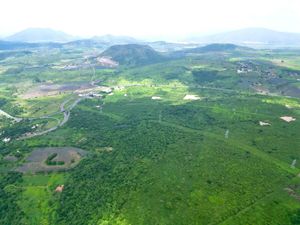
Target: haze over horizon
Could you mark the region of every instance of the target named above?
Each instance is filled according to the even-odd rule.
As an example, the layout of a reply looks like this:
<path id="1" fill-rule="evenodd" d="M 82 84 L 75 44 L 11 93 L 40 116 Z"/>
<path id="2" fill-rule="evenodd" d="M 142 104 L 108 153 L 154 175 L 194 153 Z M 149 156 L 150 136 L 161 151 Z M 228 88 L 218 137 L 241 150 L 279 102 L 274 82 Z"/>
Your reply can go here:
<path id="1" fill-rule="evenodd" d="M 272 0 L 260 1 L 256 0 L 250 1 L 240 1 L 234 0 L 222 1 L 212 0 L 208 2 L 204 1 L 191 0 L 181 1 L 163 1 L 155 0 L 151 1 L 137 0 L 122 1 L 118 0 L 106 1 L 87 0 L 83 1 L 67 1 L 49 0 L 41 1 L 31 0 L 25 1 L 11 0 L 2 2 L 3 10 L 0 15 L 0 36 L 7 36 L 25 29 L 33 27 L 38 27 L 49 28 L 62 31 L 75 36 L 88 37 L 107 34 L 118 35 L 125 35 L 142 38 L 179 39 L 184 37 L 202 34 L 202 35 L 251 27 L 261 27 L 280 31 L 300 33 L 300 1 L 295 0 L 283 1 L 270 1 Z"/>

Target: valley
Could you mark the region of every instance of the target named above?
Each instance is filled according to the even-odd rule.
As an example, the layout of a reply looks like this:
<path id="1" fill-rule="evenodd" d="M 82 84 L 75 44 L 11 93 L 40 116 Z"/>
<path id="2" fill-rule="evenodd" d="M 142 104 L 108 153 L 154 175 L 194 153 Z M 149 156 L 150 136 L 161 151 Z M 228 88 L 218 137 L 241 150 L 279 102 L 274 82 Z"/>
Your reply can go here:
<path id="1" fill-rule="evenodd" d="M 31 45 L 17 49 L 1 49 L 0 54 L 0 179 L 1 210 L 0 224 L 79 224 L 161 224 L 165 225 L 198 224 L 216 224 L 220 225 L 251 224 L 299 224 L 300 219 L 300 135 L 300 89 L 299 50 L 281 49 L 255 49 L 235 45 L 217 44 L 187 48 L 178 46 L 170 51 L 160 51 L 144 44 L 126 44 L 110 46 L 96 45 L 91 48 L 89 43 L 70 43 L 56 45 Z"/>

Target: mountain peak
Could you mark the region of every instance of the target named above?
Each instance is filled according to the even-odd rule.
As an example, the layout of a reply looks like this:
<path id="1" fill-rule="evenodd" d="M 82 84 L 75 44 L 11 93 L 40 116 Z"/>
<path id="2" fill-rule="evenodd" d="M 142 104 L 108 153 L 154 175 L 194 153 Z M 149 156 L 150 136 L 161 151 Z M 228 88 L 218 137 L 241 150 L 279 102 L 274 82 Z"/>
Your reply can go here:
<path id="1" fill-rule="evenodd" d="M 30 43 L 39 42 L 67 42 L 75 39 L 74 37 L 61 31 L 54 30 L 50 28 L 28 28 L 24 30 L 16 33 L 4 39 L 7 41 L 20 42 L 26 42 Z"/>
<path id="2" fill-rule="evenodd" d="M 297 33 L 281 32 L 265 28 L 259 28 L 253 27 L 251 28 L 247 28 L 211 35 L 202 37 L 198 37 L 189 39 L 189 41 L 197 42 L 202 43 L 230 43 L 234 44 L 251 46 L 254 45 L 262 45 L 285 46 L 300 46 L 300 34 Z"/>

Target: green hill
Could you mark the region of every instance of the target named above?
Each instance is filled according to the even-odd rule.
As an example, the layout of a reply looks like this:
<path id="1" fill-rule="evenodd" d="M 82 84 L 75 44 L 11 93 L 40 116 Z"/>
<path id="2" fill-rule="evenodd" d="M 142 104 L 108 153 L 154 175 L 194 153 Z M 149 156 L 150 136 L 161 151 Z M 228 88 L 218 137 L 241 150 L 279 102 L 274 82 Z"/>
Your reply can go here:
<path id="1" fill-rule="evenodd" d="M 197 53 L 214 52 L 228 51 L 243 50 L 250 50 L 250 48 L 245 47 L 236 45 L 234 44 L 226 44 L 214 43 L 216 44 L 211 44 L 201 47 L 199 47 L 191 49 L 186 50 L 183 52 L 190 53 Z"/>
<path id="2" fill-rule="evenodd" d="M 101 56 L 106 57 L 110 57 L 115 61 L 116 61 L 121 65 L 130 65 L 128 66 L 142 65 L 154 63 L 156 63 L 164 59 L 164 57 L 149 46 L 145 45 L 129 44 L 125 45 L 115 45 L 110 47 L 101 54 Z"/>

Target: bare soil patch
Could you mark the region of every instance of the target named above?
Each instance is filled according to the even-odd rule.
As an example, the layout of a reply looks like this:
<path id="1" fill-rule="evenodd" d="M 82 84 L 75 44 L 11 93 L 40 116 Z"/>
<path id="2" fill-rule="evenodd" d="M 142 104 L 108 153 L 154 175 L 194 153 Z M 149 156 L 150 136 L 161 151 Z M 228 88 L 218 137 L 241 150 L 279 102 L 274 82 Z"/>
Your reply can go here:
<path id="1" fill-rule="evenodd" d="M 69 169 L 75 167 L 84 156 L 87 155 L 87 152 L 83 150 L 78 148 L 68 147 L 55 147 L 51 148 L 42 148 L 36 149 L 30 153 L 26 160 L 24 164 L 17 168 L 17 171 L 25 173 L 47 172 L 56 171 L 61 171 Z M 65 163 L 62 165 L 47 165 L 46 162 L 47 158 L 51 155 L 56 153 L 58 155 L 52 161 L 63 162 Z"/>
<path id="2" fill-rule="evenodd" d="M 202 98 L 196 95 L 191 95 L 187 94 L 189 95 L 184 95 L 186 96 L 182 99 L 187 100 L 199 100 Z"/>
<path id="3" fill-rule="evenodd" d="M 84 83 L 86 84 L 64 84 L 60 85 L 56 84 L 42 84 L 36 87 L 29 90 L 21 96 L 24 99 L 29 99 L 41 97 L 53 96 L 68 92 L 82 91 L 89 90 L 95 88 L 94 86 L 88 83 Z"/>
<path id="4" fill-rule="evenodd" d="M 162 98 L 158 96 L 152 96 L 151 99 L 154 100 L 160 100 Z"/>
<path id="5" fill-rule="evenodd" d="M 56 187 L 55 192 L 62 192 L 64 188 L 64 185 L 60 185 Z"/>
<path id="6" fill-rule="evenodd" d="M 271 124 L 267 122 L 259 121 L 259 125 L 262 126 L 270 126 Z"/>
<path id="7" fill-rule="evenodd" d="M 283 116 L 279 118 L 287 122 L 292 122 L 296 120 L 296 119 L 290 116 Z"/>
<path id="8" fill-rule="evenodd" d="M 115 67 L 119 66 L 119 63 L 111 59 L 113 58 L 109 57 L 98 57 L 97 59 L 97 63 L 98 62 L 100 66 L 109 67 Z"/>

